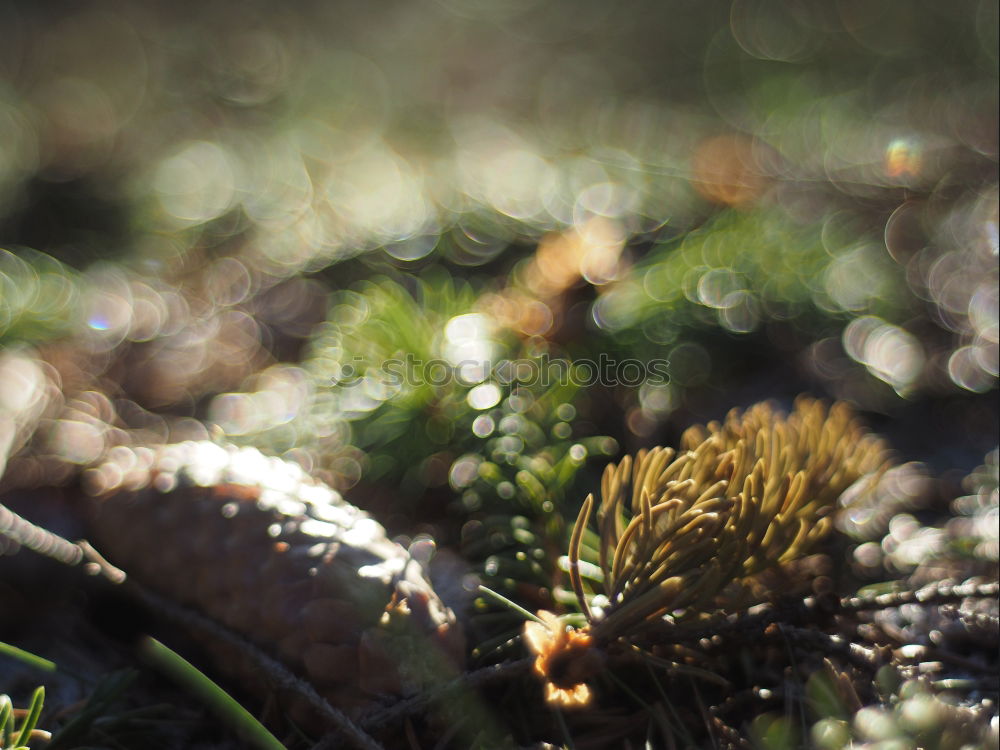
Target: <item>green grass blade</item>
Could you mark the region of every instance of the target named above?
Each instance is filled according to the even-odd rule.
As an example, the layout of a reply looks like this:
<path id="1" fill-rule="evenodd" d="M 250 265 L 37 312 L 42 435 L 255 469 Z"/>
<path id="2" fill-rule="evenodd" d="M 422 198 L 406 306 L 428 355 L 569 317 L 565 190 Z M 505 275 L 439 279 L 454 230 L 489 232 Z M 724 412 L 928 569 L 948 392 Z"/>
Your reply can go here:
<path id="1" fill-rule="evenodd" d="M 11 732 L 10 726 L 12 722 L 13 710 L 12 704 L 8 695 L 0 695 L 0 746 L 5 747 L 9 745 Z"/>
<path id="2" fill-rule="evenodd" d="M 57 666 L 55 662 L 48 660 L 12 645 L 0 641 L 0 655 L 5 655 L 15 659 L 43 671 L 51 673 L 57 671 Z"/>
<path id="3" fill-rule="evenodd" d="M 19 733 L 14 743 L 15 747 L 27 746 L 27 742 L 36 726 L 41 713 L 44 702 L 45 694 L 45 690 L 44 686 L 40 686 L 34 691 L 28 713 L 22 725 Z"/>
<path id="4" fill-rule="evenodd" d="M 284 746 L 251 714 L 220 687 L 184 658 L 154 638 L 146 636 L 140 641 L 139 652 L 150 664 L 203 701 L 206 706 L 238 734 L 254 747 L 263 750 L 284 750 Z"/>
<path id="5" fill-rule="evenodd" d="M 506 606 L 522 615 L 526 618 L 545 625 L 544 621 L 526 609 L 499 593 L 481 584 L 478 588 L 480 592 L 493 598 Z"/>

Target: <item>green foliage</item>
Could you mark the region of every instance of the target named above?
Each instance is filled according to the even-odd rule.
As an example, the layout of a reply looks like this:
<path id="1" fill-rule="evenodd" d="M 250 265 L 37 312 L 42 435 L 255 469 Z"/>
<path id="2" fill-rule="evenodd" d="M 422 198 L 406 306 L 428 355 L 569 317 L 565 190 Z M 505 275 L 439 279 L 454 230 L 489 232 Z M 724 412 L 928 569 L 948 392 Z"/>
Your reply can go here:
<path id="1" fill-rule="evenodd" d="M 309 418 L 322 425 L 344 424 L 349 430 L 351 444 L 367 453 L 369 462 L 368 478 L 400 481 L 404 487 L 416 489 L 427 484 L 422 475 L 427 458 L 451 444 L 456 422 L 470 411 L 465 401 L 469 388 L 451 379 L 444 356 L 444 328 L 459 315 L 471 315 L 474 296 L 470 285 L 441 276 L 416 280 L 413 293 L 389 277 L 367 281 L 355 289 L 333 295 L 327 322 L 317 331 L 303 365 L 315 383 L 316 397 Z"/>
<path id="2" fill-rule="evenodd" d="M 48 733 L 36 728 L 44 704 L 45 688 L 40 686 L 34 691 L 28 709 L 19 710 L 14 708 L 10 699 L 7 695 L 0 695 L 0 750 L 30 750 L 32 742 L 36 740 L 43 741 L 48 738 Z M 21 721 L 19 726 L 16 721 L 20 716 Z"/>
<path id="3" fill-rule="evenodd" d="M 854 315 L 873 314 L 896 320 L 907 312 L 909 304 L 902 272 L 880 244 L 880 237 L 868 236 L 834 217 L 821 224 L 797 222 L 781 211 L 763 208 L 747 212 L 729 210 L 691 233 L 655 244 L 625 281 L 615 286 L 596 303 L 595 318 L 604 329 L 646 346 L 676 344 L 681 337 L 696 337 L 698 330 L 714 327 L 737 334 L 752 332 L 768 320 L 795 321 L 820 331 L 831 328 L 830 320 L 845 320 Z"/>
<path id="4" fill-rule="evenodd" d="M 450 485 L 459 494 L 466 513 L 499 505 L 535 515 L 553 513 L 588 454 L 606 455 L 615 449 L 612 441 L 578 434 L 574 427 L 586 399 L 576 386 L 563 380 L 521 382 L 506 364 L 557 354 L 547 343 L 523 342 L 478 311 L 472 286 L 439 272 L 408 279 L 377 278 L 333 295 L 327 320 L 315 333 L 301 366 L 310 386 L 310 403 L 295 421 L 242 436 L 240 440 L 271 445 L 277 450 L 306 449 L 335 477 L 348 472 L 350 484 L 358 479 L 356 464 L 364 463 L 364 481 L 393 484 L 404 497 L 419 498 L 429 489 Z"/>
<path id="5" fill-rule="evenodd" d="M 0 642 L 0 655 L 11 657 L 42 671 L 49 672 L 53 672 L 57 669 L 57 665 L 51 661 L 7 643 Z"/>
<path id="6" fill-rule="evenodd" d="M 762 750 L 793 750 L 799 747 L 799 738 L 795 723 L 788 716 L 765 713 L 755 717 L 751 723 L 750 734 L 756 745 Z"/>
<path id="7" fill-rule="evenodd" d="M 15 253 L 0 247 L 0 344 L 5 345 L 15 341 L 28 342 L 40 342 L 68 333 L 76 322 L 80 309 L 80 291 L 82 284 L 78 274 L 50 255 L 22 247 Z"/>
<path id="8" fill-rule="evenodd" d="M 857 710 L 845 720 L 838 715 L 826 715 L 811 726 L 810 735 L 812 746 L 820 750 L 841 750 L 847 748 L 866 750 L 885 747 L 904 748 L 925 748 L 929 750 L 955 750 L 972 747 L 995 747 L 999 738 L 995 722 L 990 726 L 985 724 L 976 710 L 956 705 L 955 699 L 946 693 L 936 693 L 923 681 L 911 680 L 905 682 L 887 698 L 885 703 L 866 706 Z"/>
<path id="9" fill-rule="evenodd" d="M 656 448 L 607 466 L 601 485 L 601 501 L 596 513 L 599 531 L 598 552 L 589 562 L 600 567 L 605 610 L 600 617 L 593 617 L 580 569 L 583 536 L 596 503 L 588 496 L 577 521 L 569 548 L 570 572 L 581 609 L 589 617 L 594 636 L 609 642 L 629 635 L 629 631 L 678 611 L 707 612 L 719 606 L 720 593 L 758 574 L 806 555 L 831 529 L 829 517 L 840 494 L 861 476 L 885 471 L 889 458 L 883 441 L 865 433 L 845 403 L 828 407 L 803 397 L 787 417 L 760 403 L 742 413 L 734 409 L 723 422 L 689 428 L 682 437 L 680 450 Z"/>

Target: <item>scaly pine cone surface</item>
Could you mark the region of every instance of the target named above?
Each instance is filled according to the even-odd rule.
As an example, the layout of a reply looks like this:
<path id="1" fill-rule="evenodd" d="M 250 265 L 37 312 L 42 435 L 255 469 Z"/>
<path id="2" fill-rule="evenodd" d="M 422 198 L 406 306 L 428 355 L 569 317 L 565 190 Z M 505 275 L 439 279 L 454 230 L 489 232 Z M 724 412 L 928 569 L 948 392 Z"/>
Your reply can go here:
<path id="1" fill-rule="evenodd" d="M 464 660 L 464 640 L 454 615 L 438 598 L 418 562 L 404 548 L 388 539 L 383 528 L 364 512 L 346 502 L 336 491 L 308 476 L 298 465 L 246 448 L 228 448 L 203 440 L 150 449 L 113 448 L 103 463 L 84 472 L 84 485 L 94 498 L 89 519 L 94 543 L 111 561 L 150 589 L 204 614 L 270 653 L 313 684 L 332 705 L 355 714 L 385 694 L 402 694 L 453 676 Z M 232 654 L 215 654 L 218 668 L 242 680 L 251 692 L 270 692 L 252 665 L 241 664 Z M 318 726 L 306 706 L 294 701 L 284 707 L 297 722 Z"/>

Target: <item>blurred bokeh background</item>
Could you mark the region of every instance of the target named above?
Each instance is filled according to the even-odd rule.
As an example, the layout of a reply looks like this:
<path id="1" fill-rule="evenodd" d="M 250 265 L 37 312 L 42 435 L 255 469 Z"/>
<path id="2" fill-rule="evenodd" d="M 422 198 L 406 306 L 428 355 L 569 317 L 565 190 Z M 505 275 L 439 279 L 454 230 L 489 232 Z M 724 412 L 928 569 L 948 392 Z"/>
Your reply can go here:
<path id="1" fill-rule="evenodd" d="M 0 457 L 8 486 L 63 481 L 116 446 L 212 436 L 294 459 L 378 514 L 393 532 L 431 532 L 490 561 L 492 552 L 551 556 L 562 546 L 565 526 L 607 456 L 675 439 L 686 425 L 766 397 L 785 402 L 803 391 L 854 402 L 904 455 L 950 477 L 951 493 L 995 445 L 998 368 L 997 6 L 987 0 L 947 8 L 932 2 L 573 3 L 424 0 L 361 5 L 346 3 L 0 3 Z M 668 381 L 579 386 L 505 380 L 481 365 L 508 359 L 596 360 L 668 361 Z M 387 382 L 384 362 L 406 357 L 478 364 L 445 384 Z M 546 597 L 552 567 L 532 568 Z"/>
<path id="2" fill-rule="evenodd" d="M 556 3 L 426 0 L 365 5 L 307 2 L 279 8 L 269 3 L 2 3 L 0 11 L 0 340 L 9 352 L 39 345 L 60 386 L 129 401 L 133 422 L 164 413 L 210 419 L 234 439 L 266 434 L 272 448 L 356 482 L 370 446 L 388 442 L 373 426 L 350 430 L 390 400 L 400 409 L 425 408 L 432 394 L 403 398 L 375 388 L 336 389 L 336 370 L 346 362 L 413 351 L 443 353 L 442 327 L 456 315 L 477 314 L 490 358 L 522 348 L 581 357 L 601 353 L 671 361 L 671 384 L 613 390 L 588 415 L 596 429 L 635 445 L 670 436 L 670 428 L 762 395 L 785 397 L 804 387 L 904 419 L 911 404 L 929 398 L 916 421 L 935 429 L 900 431 L 923 459 L 934 459 L 931 442 L 970 469 L 995 426 L 972 395 L 995 392 L 997 369 L 997 7 L 987 0 L 946 8 L 931 2 Z M 399 304 L 415 309 L 390 323 Z"/>

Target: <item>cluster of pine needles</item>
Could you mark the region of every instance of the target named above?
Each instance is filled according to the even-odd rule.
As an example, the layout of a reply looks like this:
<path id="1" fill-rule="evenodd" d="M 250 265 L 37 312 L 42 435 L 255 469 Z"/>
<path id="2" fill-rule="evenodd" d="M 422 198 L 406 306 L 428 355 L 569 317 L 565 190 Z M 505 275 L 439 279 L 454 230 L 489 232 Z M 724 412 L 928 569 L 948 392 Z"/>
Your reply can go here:
<path id="1" fill-rule="evenodd" d="M 764 747 L 795 747 L 805 736 L 769 738 L 761 720 L 777 697 L 820 719 L 811 742 L 835 721 L 844 747 L 851 743 L 849 717 L 867 703 L 890 706 L 901 700 L 889 690 L 873 690 L 878 681 L 891 682 L 907 672 L 901 654 L 885 644 L 869 645 L 856 635 L 858 613 L 914 603 L 954 605 L 968 597 L 996 596 L 995 582 L 958 586 L 936 585 L 915 593 L 902 586 L 880 597 L 838 597 L 831 579 L 815 571 L 831 573 L 829 559 L 817 554 L 830 535 L 839 497 L 855 482 L 873 486 L 893 463 L 887 444 L 863 428 L 848 406 L 800 398 L 787 417 L 766 403 L 730 413 L 723 422 L 689 428 L 677 449 L 653 448 L 608 466 L 602 478 L 600 505 L 589 495 L 580 510 L 568 548 L 568 572 L 581 614 L 560 617 L 543 610 L 524 625 L 524 640 L 534 656 L 534 672 L 543 682 L 546 701 L 556 712 L 607 714 L 618 695 L 631 694 L 644 708 L 648 722 L 671 727 L 648 733 L 672 741 L 748 748 L 750 736 Z M 950 710 L 960 736 L 975 736 L 973 710 L 947 708 L 920 682 L 906 688 L 943 716 Z M 631 688 L 622 678 L 635 663 L 643 663 L 650 676 L 643 689 Z M 601 682 L 612 687 L 599 700 L 592 686 Z M 708 731 L 698 739 L 691 734 L 692 724 Z M 661 700 L 639 698 L 644 688 Z M 589 528 L 596 508 L 596 533 Z"/>

